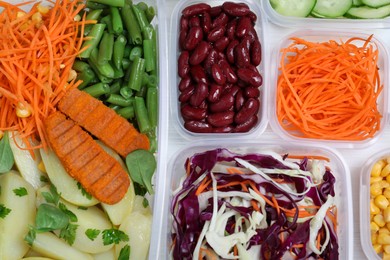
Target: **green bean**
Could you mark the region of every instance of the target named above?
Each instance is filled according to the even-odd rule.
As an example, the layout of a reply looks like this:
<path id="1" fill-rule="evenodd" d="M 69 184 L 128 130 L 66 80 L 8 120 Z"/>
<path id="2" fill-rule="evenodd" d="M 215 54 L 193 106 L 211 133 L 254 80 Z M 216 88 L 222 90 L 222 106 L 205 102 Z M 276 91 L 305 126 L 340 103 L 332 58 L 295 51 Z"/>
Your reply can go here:
<path id="1" fill-rule="evenodd" d="M 91 68 L 88 63 L 78 60 L 74 60 L 76 61 L 74 62 L 72 68 L 78 72 L 82 72 L 86 70 L 91 69 Z"/>
<path id="2" fill-rule="evenodd" d="M 140 97 L 135 97 L 134 107 L 135 109 L 135 115 L 138 123 L 139 129 L 141 133 L 146 133 L 150 131 L 151 131 L 151 126 L 149 121 L 148 114 L 145 104 L 144 99 Z"/>
<path id="3" fill-rule="evenodd" d="M 94 9 L 96 10 L 91 10 L 86 16 L 86 20 L 98 20 L 103 11 L 103 9 Z M 92 24 L 86 24 L 84 28 L 84 35 L 88 35 L 88 34 L 91 30 L 93 26 Z"/>
<path id="4" fill-rule="evenodd" d="M 110 94 L 106 100 L 106 102 L 110 103 L 111 104 L 118 105 L 124 107 L 129 106 L 133 104 L 133 100 L 131 99 L 126 99 L 120 95 L 118 94 Z"/>
<path id="5" fill-rule="evenodd" d="M 83 82 L 77 87 L 80 89 L 84 89 L 87 85 L 91 84 L 96 77 L 96 76 L 92 69 L 87 69 L 78 73 L 76 80 L 76 81 L 80 80 Z"/>
<path id="6" fill-rule="evenodd" d="M 87 1 L 86 3 L 86 7 L 92 10 L 97 9 L 102 9 L 107 8 L 107 6 L 103 4 L 98 3 L 90 1 Z"/>
<path id="7" fill-rule="evenodd" d="M 91 39 L 85 41 L 82 45 L 81 49 L 88 47 L 88 48 L 83 51 L 80 55 L 81 58 L 89 58 L 91 53 L 93 49 L 97 47 L 103 35 L 106 25 L 104 24 L 94 24 L 89 34 L 88 33 L 88 37 L 91 37 Z"/>
<path id="8" fill-rule="evenodd" d="M 118 110 L 122 108 L 122 107 L 118 105 L 110 104 L 108 107 L 112 109 L 117 112 Z"/>
<path id="9" fill-rule="evenodd" d="M 113 80 L 113 79 L 102 75 L 99 71 L 97 67 L 91 60 L 90 58 L 88 61 L 88 62 L 91 67 L 98 78 L 100 82 L 108 84 L 112 82 Z"/>
<path id="10" fill-rule="evenodd" d="M 143 43 L 143 48 L 145 63 L 145 69 L 148 73 L 149 72 L 156 69 L 154 56 L 153 49 L 153 45 L 152 40 L 144 40 Z"/>
<path id="11" fill-rule="evenodd" d="M 122 116 L 123 118 L 130 119 L 134 118 L 135 113 L 134 111 L 134 107 L 132 106 L 127 106 L 129 107 L 124 107 L 119 109 L 116 111 L 118 115 Z"/>
<path id="12" fill-rule="evenodd" d="M 124 73 L 122 68 L 117 69 L 113 64 L 114 63 L 110 62 L 111 66 L 112 67 L 114 71 L 114 75 L 113 78 L 116 79 L 120 79 L 124 77 Z"/>
<path id="13" fill-rule="evenodd" d="M 125 71 L 126 70 L 130 67 L 131 63 L 132 62 L 128 59 L 123 59 L 122 62 L 122 67 Z"/>
<path id="14" fill-rule="evenodd" d="M 101 23 L 106 24 L 106 27 L 109 33 L 114 33 L 113 28 L 112 22 L 111 15 L 107 15 L 102 18 L 100 20 Z"/>
<path id="15" fill-rule="evenodd" d="M 133 94 L 133 93 L 132 89 L 128 88 L 130 87 L 124 86 L 120 89 L 120 95 L 127 99 L 131 97 Z"/>
<path id="16" fill-rule="evenodd" d="M 146 11 L 148 7 L 148 5 L 144 2 L 140 2 L 135 5 L 141 9 L 141 10 Z"/>
<path id="17" fill-rule="evenodd" d="M 131 43 L 136 45 L 140 45 L 142 43 L 142 39 L 140 27 L 136 19 L 131 7 L 131 4 L 126 3 L 124 7 L 122 7 L 121 12 L 122 17 L 124 21 L 125 26 L 128 32 L 128 38 Z"/>
<path id="18" fill-rule="evenodd" d="M 129 57 L 130 53 L 131 53 L 132 47 L 131 45 L 127 44 L 125 47 L 124 53 L 124 57 Z"/>
<path id="19" fill-rule="evenodd" d="M 124 57 L 125 45 L 126 47 L 127 40 L 125 36 L 121 35 L 119 35 L 115 41 L 114 43 L 113 52 L 113 58 L 112 56 L 114 66 L 118 69 L 122 68 L 122 61 Z"/>
<path id="20" fill-rule="evenodd" d="M 101 96 L 110 92 L 110 88 L 108 84 L 98 83 L 94 85 L 88 87 L 83 90 L 84 91 L 94 97 L 97 98 Z"/>
<path id="21" fill-rule="evenodd" d="M 142 85 L 146 85 L 148 87 L 156 87 L 157 85 L 157 77 L 155 75 L 151 75 L 145 72 L 144 72 L 142 80 Z"/>
<path id="22" fill-rule="evenodd" d="M 150 23 L 153 19 L 156 13 L 154 8 L 153 6 L 149 6 L 145 12 L 147 18 L 149 22 Z"/>
<path id="23" fill-rule="evenodd" d="M 93 2 L 106 5 L 118 7 L 123 7 L 125 4 L 125 0 L 88 0 L 89 3 L 89 1 Z"/>
<path id="24" fill-rule="evenodd" d="M 157 140 L 155 136 L 150 136 L 148 135 L 149 140 L 150 144 L 149 151 L 153 153 L 157 151 Z"/>
<path id="25" fill-rule="evenodd" d="M 144 11 L 137 6 L 136 5 L 132 5 L 131 7 L 135 16 L 141 31 L 141 33 L 148 24 L 149 26 L 149 21 L 148 21 Z"/>
<path id="26" fill-rule="evenodd" d="M 146 39 L 151 40 L 153 38 L 153 34 L 154 28 L 153 29 L 152 25 L 147 25 L 149 26 L 146 26 L 142 32 L 143 37 L 144 41 Z"/>
<path id="27" fill-rule="evenodd" d="M 112 20 L 112 22 L 113 32 L 117 35 L 122 34 L 123 32 L 123 25 L 121 16 L 118 8 L 116 7 L 110 7 L 110 12 Z"/>
<path id="28" fill-rule="evenodd" d="M 139 91 L 136 92 L 136 96 L 144 98 L 146 97 L 147 87 L 143 85 L 142 85 Z"/>
<path id="29" fill-rule="evenodd" d="M 157 34 L 156 30 L 153 29 L 152 32 L 152 37 L 151 42 L 152 40 L 152 46 L 153 54 L 154 64 L 156 65 L 156 69 L 154 70 L 153 70 L 151 74 L 156 76 L 157 77 Z"/>
<path id="30" fill-rule="evenodd" d="M 98 62 L 99 65 L 104 65 L 104 64 L 112 59 L 113 52 L 114 46 L 114 35 L 107 32 L 104 32 L 102 39 L 99 45 Z"/>
<path id="31" fill-rule="evenodd" d="M 99 64 L 98 59 L 99 52 L 97 48 L 94 48 L 91 53 L 89 60 L 90 62 L 96 66 L 96 68 L 100 74 L 108 78 L 114 78 L 114 74 L 115 74 L 114 70 L 110 64 L 108 63 L 110 62 L 106 62 L 103 64 Z"/>
<path id="32" fill-rule="evenodd" d="M 137 47 L 132 48 L 129 56 L 130 61 L 135 61 L 133 60 L 137 57 L 142 58 L 143 53 L 143 49 L 139 46 L 135 46 Z"/>
<path id="33" fill-rule="evenodd" d="M 157 126 L 158 116 L 158 95 L 157 88 L 155 87 L 150 87 L 147 89 L 146 100 L 146 104 L 148 115 L 149 121 L 151 125 L 153 128 Z"/>
<path id="34" fill-rule="evenodd" d="M 142 83 L 142 77 L 145 70 L 145 60 L 141 58 L 137 57 L 136 57 L 131 67 L 130 74 L 129 82 L 128 86 L 132 89 L 138 91 L 140 90 Z"/>
<path id="35" fill-rule="evenodd" d="M 120 92 L 121 86 L 121 82 L 119 81 L 117 81 L 113 83 L 110 87 L 110 94 L 118 94 Z"/>

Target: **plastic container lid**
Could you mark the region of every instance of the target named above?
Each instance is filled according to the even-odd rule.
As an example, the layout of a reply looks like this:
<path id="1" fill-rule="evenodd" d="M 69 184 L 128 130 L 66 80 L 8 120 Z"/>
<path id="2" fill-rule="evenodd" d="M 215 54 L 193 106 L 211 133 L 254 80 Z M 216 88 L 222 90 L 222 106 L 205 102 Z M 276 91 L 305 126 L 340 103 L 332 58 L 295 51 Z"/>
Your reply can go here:
<path id="1" fill-rule="evenodd" d="M 378 61 L 379 73 L 383 89 L 378 98 L 378 109 L 382 116 L 380 129 L 373 138 L 357 141 L 331 140 L 315 139 L 295 136 L 283 128 L 278 121 L 276 113 L 276 99 L 277 101 L 276 89 L 279 73 L 279 68 L 282 54 L 281 54 L 280 50 L 288 46 L 293 42 L 290 38 L 293 37 L 297 37 L 314 42 L 322 42 L 332 40 L 339 42 L 354 37 L 358 37 L 366 39 L 371 35 L 355 31 L 339 30 L 335 31 L 329 30 L 298 30 L 286 36 L 281 40 L 279 45 L 275 46 L 271 54 L 270 79 L 267 92 L 269 93 L 270 97 L 267 102 L 270 102 L 268 116 L 270 125 L 273 131 L 282 138 L 289 141 L 299 141 L 306 144 L 309 143 L 320 143 L 338 148 L 362 148 L 367 147 L 375 143 L 383 132 L 388 123 L 388 118 L 389 114 L 388 107 L 388 101 L 389 89 L 388 91 L 389 79 L 388 73 L 389 71 L 389 53 L 380 39 L 374 35 L 371 41 L 377 46 L 379 52 Z"/>

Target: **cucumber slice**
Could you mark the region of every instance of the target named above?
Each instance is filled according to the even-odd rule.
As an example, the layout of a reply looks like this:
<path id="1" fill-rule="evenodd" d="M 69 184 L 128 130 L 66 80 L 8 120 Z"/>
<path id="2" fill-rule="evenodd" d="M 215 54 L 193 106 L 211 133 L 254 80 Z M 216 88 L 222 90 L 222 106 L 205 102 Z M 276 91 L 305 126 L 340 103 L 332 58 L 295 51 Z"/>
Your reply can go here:
<path id="1" fill-rule="evenodd" d="M 353 7 L 349 9 L 345 16 L 350 18 L 367 19 L 378 19 L 390 16 L 390 5 L 386 5 L 378 8 L 373 8 L 366 6 L 357 7 Z"/>
<path id="2" fill-rule="evenodd" d="M 364 4 L 370 7 L 377 8 L 383 6 L 388 5 L 390 4 L 390 0 L 361 0 L 363 4 Z"/>
<path id="3" fill-rule="evenodd" d="M 362 0 L 353 0 L 353 6 L 362 6 L 363 4 Z"/>
<path id="4" fill-rule="evenodd" d="M 280 14 L 286 16 L 301 17 L 305 17 L 309 15 L 314 7 L 316 3 L 316 0 L 270 0 L 270 3 L 274 10 Z"/>
<path id="5" fill-rule="evenodd" d="M 352 0 L 317 0 L 317 2 L 313 10 L 313 12 L 319 15 L 331 18 L 342 16 L 351 8 L 352 4 Z"/>

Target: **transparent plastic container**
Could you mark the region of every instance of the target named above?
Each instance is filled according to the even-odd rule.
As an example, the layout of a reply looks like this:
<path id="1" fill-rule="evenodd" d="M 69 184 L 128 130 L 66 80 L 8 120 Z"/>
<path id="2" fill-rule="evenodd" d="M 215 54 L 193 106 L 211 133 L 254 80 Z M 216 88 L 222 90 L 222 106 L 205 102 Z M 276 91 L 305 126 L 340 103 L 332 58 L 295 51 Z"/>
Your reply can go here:
<path id="1" fill-rule="evenodd" d="M 204 140 L 191 143 L 184 148 L 176 152 L 169 163 L 165 182 L 166 188 L 164 192 L 159 194 L 157 207 L 161 208 L 163 213 L 159 228 L 153 231 L 161 234 L 159 246 L 157 249 L 159 259 L 169 259 L 169 254 L 171 242 L 170 231 L 171 233 L 172 218 L 170 211 L 172 195 L 172 191 L 177 189 L 181 178 L 185 175 L 185 169 L 184 165 L 187 158 L 197 153 L 218 148 L 226 148 L 232 151 L 242 153 L 253 152 L 272 151 L 281 154 L 311 155 L 324 156 L 330 159 L 328 165 L 336 179 L 335 190 L 335 202 L 337 207 L 338 217 L 338 223 L 339 259 L 353 259 L 353 226 L 348 223 L 353 223 L 351 190 L 350 174 L 349 169 L 341 155 L 334 150 L 325 146 L 310 144 L 304 145 L 294 142 L 287 143 L 272 141 L 264 141 L 232 140 L 227 143 L 220 140 L 209 141 Z"/>
<path id="2" fill-rule="evenodd" d="M 177 64 L 180 53 L 178 42 L 180 30 L 180 20 L 182 10 L 187 6 L 199 3 L 206 3 L 212 6 L 222 5 L 225 1 L 212 1 L 190 0 L 182 0 L 177 3 L 172 13 L 170 28 L 171 32 L 169 44 L 170 57 L 169 60 L 169 75 L 170 101 L 171 117 L 173 118 L 174 126 L 180 134 L 182 136 L 187 139 L 216 138 L 229 138 L 250 137 L 257 136 L 264 132 L 267 126 L 267 112 L 266 89 L 265 87 L 268 77 L 265 73 L 264 65 L 265 49 L 265 17 L 261 11 L 260 6 L 256 0 L 232 0 L 232 2 L 246 3 L 257 16 L 255 27 L 259 40 L 262 46 L 262 52 L 263 58 L 261 63 L 257 68 L 263 79 L 263 83 L 260 89 L 260 108 L 258 114 L 258 122 L 249 132 L 241 133 L 194 133 L 184 128 L 184 121 L 181 115 L 180 108 L 180 103 L 178 100 L 180 93 L 178 86 L 180 79 L 177 70 L 178 65 Z"/>
<path id="3" fill-rule="evenodd" d="M 371 240 L 370 219 L 370 180 L 371 170 L 375 163 L 383 159 L 390 157 L 390 149 L 386 149 L 378 152 L 374 154 L 366 161 L 361 169 L 360 176 L 360 235 L 362 248 L 368 259 L 374 260 L 375 259 L 379 260 L 382 259 L 374 250 Z"/>
<path id="4" fill-rule="evenodd" d="M 280 65 L 282 54 L 280 50 L 289 46 L 293 42 L 290 37 L 297 37 L 308 41 L 317 42 L 326 42 L 330 40 L 333 40 L 337 42 L 345 41 L 350 38 L 355 37 L 366 39 L 371 35 L 357 31 L 345 30 L 334 31 L 328 30 L 298 30 L 286 36 L 280 41 L 280 44 L 274 47 L 271 54 L 270 79 L 267 91 L 270 95 L 268 100 L 269 104 L 269 115 L 268 115 L 270 126 L 275 133 L 285 140 L 292 141 L 299 141 L 305 144 L 307 143 L 314 142 L 323 144 L 338 148 L 362 148 L 367 147 L 375 143 L 381 135 L 388 124 L 389 110 L 388 112 L 389 78 L 389 54 L 387 49 L 381 40 L 375 35 L 373 37 L 371 41 L 379 49 L 379 56 L 378 60 L 379 74 L 383 88 L 377 100 L 377 104 L 378 110 L 382 116 L 381 121 L 380 128 L 373 137 L 359 141 L 335 140 L 316 139 L 303 137 L 298 137 L 292 134 L 281 126 L 277 118 L 276 109 L 277 105 L 276 103 L 277 97 L 276 92 Z"/>
<path id="5" fill-rule="evenodd" d="M 262 5 L 263 10 L 271 22 L 280 26 L 294 28 L 352 28 L 357 29 L 380 28 L 390 28 L 390 16 L 385 18 L 379 19 L 362 19 L 340 18 L 333 18 L 335 19 L 328 18 L 306 17 L 291 17 L 282 15 L 276 12 L 272 7 L 269 0 L 258 0 Z"/>

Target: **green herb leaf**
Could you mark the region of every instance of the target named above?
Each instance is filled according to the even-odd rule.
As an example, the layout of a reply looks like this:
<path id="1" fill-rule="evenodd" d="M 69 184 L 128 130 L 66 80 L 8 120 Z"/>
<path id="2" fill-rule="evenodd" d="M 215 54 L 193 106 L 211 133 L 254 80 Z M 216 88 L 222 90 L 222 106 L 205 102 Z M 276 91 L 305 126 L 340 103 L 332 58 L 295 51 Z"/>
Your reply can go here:
<path id="1" fill-rule="evenodd" d="M 124 233 L 124 232 L 114 228 L 112 229 L 107 229 L 102 232 L 103 238 L 103 244 L 105 245 L 109 245 L 114 243 L 117 244 L 122 241 L 126 242 L 130 240 L 129 239 L 128 235 Z"/>
<path id="2" fill-rule="evenodd" d="M 82 206 L 78 206 L 78 209 L 83 210 L 88 210 L 88 207 Z"/>
<path id="3" fill-rule="evenodd" d="M 100 234 L 100 230 L 94 229 L 87 229 L 85 232 L 86 236 L 92 241 L 94 241 L 95 238 Z"/>
<path id="4" fill-rule="evenodd" d="M 134 182 L 138 183 L 146 188 L 149 194 L 153 194 L 153 190 L 151 182 L 152 182 L 152 178 L 156 168 L 156 161 L 154 155 L 149 151 L 140 149 L 134 151 L 127 155 L 126 160 L 126 164 L 131 178 Z"/>
<path id="5" fill-rule="evenodd" d="M 59 237 L 65 240 L 69 245 L 73 245 L 74 242 L 76 237 L 76 231 L 78 227 L 78 225 L 70 223 L 66 226 L 67 227 L 61 229 Z"/>
<path id="6" fill-rule="evenodd" d="M 42 175 L 40 177 L 40 181 L 44 183 L 48 183 L 49 181 L 49 180 L 46 176 Z"/>
<path id="7" fill-rule="evenodd" d="M 147 192 L 146 188 L 140 184 L 139 184 L 135 182 L 133 182 L 134 190 L 135 190 L 135 194 L 141 196 L 145 196 L 145 195 Z"/>
<path id="8" fill-rule="evenodd" d="M 92 199 L 92 195 L 87 192 L 82 186 L 80 182 L 77 182 L 77 186 L 79 190 L 80 189 L 83 196 L 90 200 Z"/>
<path id="9" fill-rule="evenodd" d="M 48 192 L 42 192 L 42 196 L 45 198 L 46 202 L 51 203 L 55 205 L 59 205 L 58 204 L 60 198 L 60 194 L 57 191 L 56 187 L 53 185 L 51 185 L 50 188 L 50 193 Z"/>
<path id="10" fill-rule="evenodd" d="M 2 204 L 0 204 L 0 218 L 4 219 L 11 211 L 12 210 L 6 207 Z"/>
<path id="11" fill-rule="evenodd" d="M 0 140 L 0 174 L 6 173 L 7 172 L 11 170 L 14 164 L 14 158 L 9 142 L 9 138 L 7 133 L 6 132 Z"/>
<path id="12" fill-rule="evenodd" d="M 68 216 L 70 221 L 73 222 L 77 222 L 78 220 L 77 216 L 71 211 L 67 209 L 66 205 L 60 202 L 58 206 L 61 211 L 62 211 Z"/>
<path id="13" fill-rule="evenodd" d="M 44 232 L 51 231 L 64 228 L 68 225 L 69 221 L 69 219 L 68 215 L 61 210 L 56 207 L 49 204 L 41 204 L 38 208 L 36 216 L 35 224 L 38 232 Z"/>
<path id="14" fill-rule="evenodd" d="M 120 254 L 119 255 L 118 260 L 126 260 L 130 259 L 130 247 L 131 246 L 127 245 L 125 246 L 120 250 Z"/>
<path id="15" fill-rule="evenodd" d="M 32 246 L 34 241 L 36 237 L 36 231 L 34 227 L 30 226 L 29 228 L 29 232 L 28 233 L 25 237 L 24 240 L 31 246 Z"/>
<path id="16" fill-rule="evenodd" d="M 13 192 L 14 192 L 16 196 L 22 197 L 27 195 L 28 193 L 25 187 L 21 187 L 17 189 L 14 189 Z"/>
<path id="17" fill-rule="evenodd" d="M 144 208 L 147 208 L 149 205 L 149 203 L 147 199 L 145 198 L 144 198 L 142 203 Z"/>

